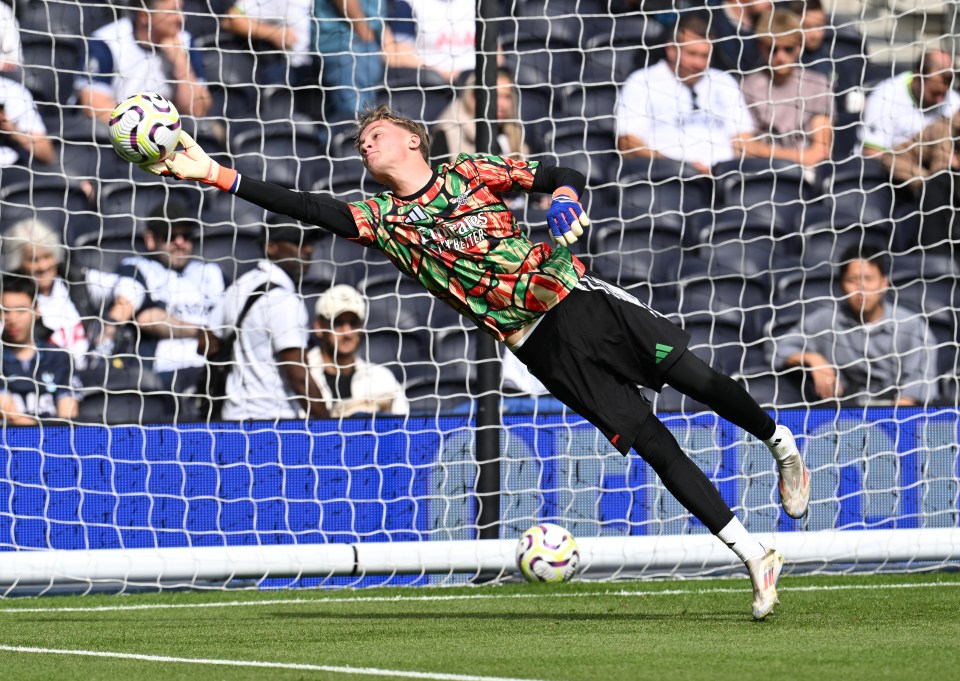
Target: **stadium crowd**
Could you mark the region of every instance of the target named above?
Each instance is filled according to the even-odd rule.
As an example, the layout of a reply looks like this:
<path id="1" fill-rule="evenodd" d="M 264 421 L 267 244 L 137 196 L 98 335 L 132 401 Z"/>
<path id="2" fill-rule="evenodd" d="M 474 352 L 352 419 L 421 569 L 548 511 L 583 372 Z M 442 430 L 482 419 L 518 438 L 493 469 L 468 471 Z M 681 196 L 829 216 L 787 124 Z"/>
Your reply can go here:
<path id="1" fill-rule="evenodd" d="M 250 176 L 351 201 L 378 191 L 352 147 L 350 118 L 363 104 L 384 103 L 427 124 L 437 164 L 473 147 L 474 3 L 469 0 L 298 0 L 137 0 L 129 2 L 0 1 L 0 230 L 5 288 L 19 301 L 32 290 L 40 335 L 14 339 L 4 326 L 4 386 L 23 383 L 24 359 L 8 345 L 29 340 L 42 355 L 61 347 L 73 368 L 35 418 L 67 416 L 94 422 L 193 419 L 204 327 L 237 322 L 241 300 L 267 278 L 283 284 L 282 319 L 267 315 L 257 329 L 282 324 L 267 345 L 252 346 L 247 376 L 255 377 L 262 401 L 253 413 L 227 401 L 226 418 L 295 418 L 307 412 L 273 399 L 298 384 L 301 397 L 323 396 L 315 416 L 469 409 L 477 368 L 474 336 L 445 305 L 403 279 L 378 253 L 361 251 L 335 235 L 295 244 L 275 217 L 228 194 L 164 183 L 120 160 L 109 147 L 105 122 L 116 101 L 137 91 L 155 91 L 175 101 L 188 129 L 211 154 Z M 682 323 L 694 338 L 694 351 L 719 369 L 742 379 L 762 405 L 956 404 L 958 367 L 956 209 L 960 202 L 960 104 L 952 56 L 932 45 L 914 64 L 871 63 L 864 38 L 815 0 L 804 2 L 678 2 L 677 11 L 641 13 L 627 0 L 503 0 L 498 18 L 498 152 L 577 169 L 589 179 L 583 202 L 594 224 L 577 253 L 591 268 Z M 840 303 L 879 298 L 882 316 L 910 329 L 912 356 L 924 370 L 906 375 L 895 343 L 873 312 Z M 509 202 L 522 226 L 545 232 L 545 205 L 538 196 L 516 196 Z M 881 363 L 885 390 L 876 390 L 876 376 L 837 390 L 838 378 Z M 668 388 L 658 397 L 658 410 L 691 409 L 698 405 Z M 529 377 L 507 375 L 503 393 L 521 401 L 528 392 Z M 843 356 L 824 358 L 822 335 L 842 338 Z M 852 281 L 852 262 L 882 263 L 881 270 Z M 303 261 L 293 268 L 276 264 L 284 257 Z"/>

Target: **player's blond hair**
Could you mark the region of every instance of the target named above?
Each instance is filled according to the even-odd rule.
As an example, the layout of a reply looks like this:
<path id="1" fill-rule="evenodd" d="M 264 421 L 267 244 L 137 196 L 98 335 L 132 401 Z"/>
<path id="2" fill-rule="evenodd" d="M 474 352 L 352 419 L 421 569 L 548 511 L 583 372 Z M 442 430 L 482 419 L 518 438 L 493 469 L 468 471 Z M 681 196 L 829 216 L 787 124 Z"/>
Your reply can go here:
<path id="1" fill-rule="evenodd" d="M 429 136 L 424 126 L 416 121 L 402 116 L 393 111 L 389 106 L 382 104 L 375 107 L 366 107 L 363 113 L 359 115 L 356 124 L 357 128 L 353 138 L 354 146 L 359 152 L 360 146 L 360 138 L 365 128 L 372 123 L 385 120 L 395 124 L 418 136 L 420 140 L 419 150 L 425 161 L 429 164 L 430 158 L 430 145 Z"/>

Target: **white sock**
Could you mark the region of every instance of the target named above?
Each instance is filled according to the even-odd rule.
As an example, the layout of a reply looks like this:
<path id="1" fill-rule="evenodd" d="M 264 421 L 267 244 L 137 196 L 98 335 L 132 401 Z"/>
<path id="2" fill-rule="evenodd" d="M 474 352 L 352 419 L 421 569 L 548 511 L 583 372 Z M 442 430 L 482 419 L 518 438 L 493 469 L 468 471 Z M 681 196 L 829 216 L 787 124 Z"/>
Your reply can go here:
<path id="1" fill-rule="evenodd" d="M 786 430 L 783 426 L 778 425 L 773 436 L 769 439 L 764 441 L 773 456 L 776 460 L 781 462 L 788 457 L 792 450 L 786 448 L 781 445 L 784 438 L 791 435 L 782 431 Z"/>
<path id="2" fill-rule="evenodd" d="M 745 563 L 750 559 L 763 556 L 766 552 L 762 545 L 754 539 L 738 519 L 734 517 L 716 536 L 722 541 Z"/>

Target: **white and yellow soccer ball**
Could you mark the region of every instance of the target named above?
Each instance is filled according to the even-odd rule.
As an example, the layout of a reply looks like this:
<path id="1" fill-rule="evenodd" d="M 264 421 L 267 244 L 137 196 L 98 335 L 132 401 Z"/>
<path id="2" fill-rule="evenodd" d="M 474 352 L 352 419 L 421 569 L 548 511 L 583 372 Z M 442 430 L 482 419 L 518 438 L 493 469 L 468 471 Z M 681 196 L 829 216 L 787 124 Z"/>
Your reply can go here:
<path id="1" fill-rule="evenodd" d="M 139 165 L 159 162 L 174 151 L 178 143 L 181 130 L 181 123 L 179 114 L 172 102 L 158 94 L 149 92 L 144 92 L 133 95 L 117 105 L 110 115 L 109 128 L 110 140 L 117 154 L 126 161 Z"/>
<path id="2" fill-rule="evenodd" d="M 580 562 L 579 549 L 572 535 L 561 526 L 549 523 L 540 523 L 531 527 L 520 536 L 517 546 L 517 564 L 524 577 L 530 582 L 562 582 L 570 580 L 577 572 Z"/>

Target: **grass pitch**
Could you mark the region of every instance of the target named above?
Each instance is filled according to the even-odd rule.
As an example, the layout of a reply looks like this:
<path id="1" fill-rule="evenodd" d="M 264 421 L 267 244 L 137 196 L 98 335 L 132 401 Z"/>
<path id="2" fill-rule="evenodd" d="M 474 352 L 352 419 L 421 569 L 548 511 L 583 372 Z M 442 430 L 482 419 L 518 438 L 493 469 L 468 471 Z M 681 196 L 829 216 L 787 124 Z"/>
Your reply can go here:
<path id="1" fill-rule="evenodd" d="M 49 597 L 0 601 L 0 673 L 4 679 L 83 679 L 148 681 L 155 679 L 327 679 L 331 680 L 413 678 L 456 681 L 516 679 L 554 681 L 650 679 L 817 679 L 878 679 L 957 678 L 960 661 L 960 573 L 890 576 L 786 577 L 781 580 L 781 604 L 766 622 L 754 622 L 750 614 L 751 593 L 748 579 L 559 585 L 511 585 L 448 589 L 382 589 L 358 591 L 186 592 L 121 596 Z"/>

